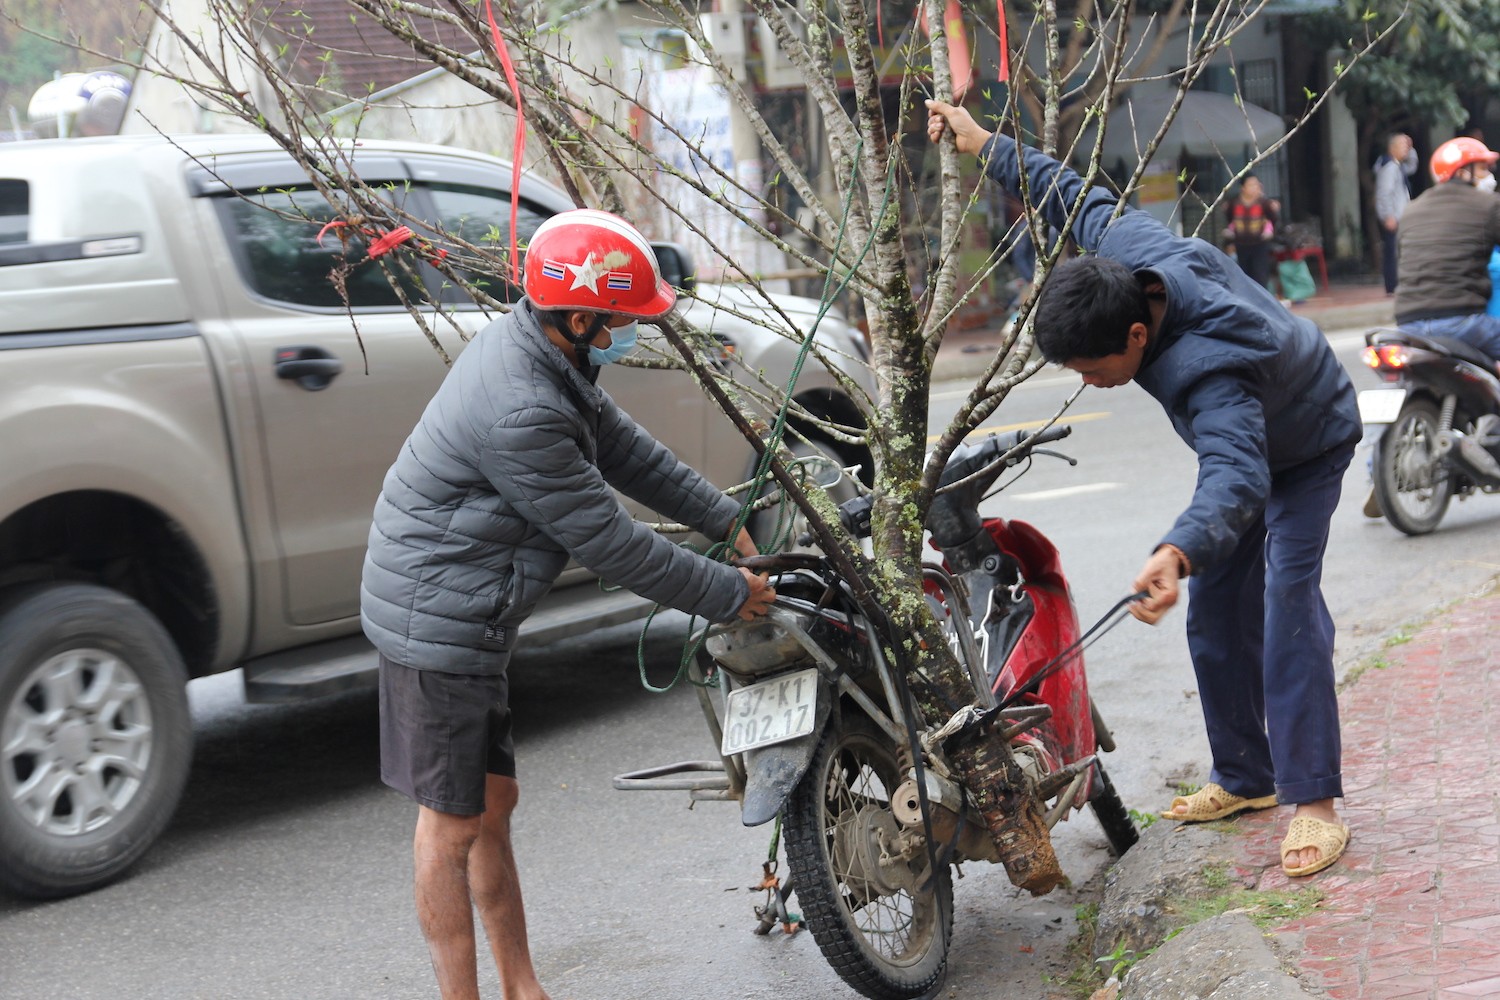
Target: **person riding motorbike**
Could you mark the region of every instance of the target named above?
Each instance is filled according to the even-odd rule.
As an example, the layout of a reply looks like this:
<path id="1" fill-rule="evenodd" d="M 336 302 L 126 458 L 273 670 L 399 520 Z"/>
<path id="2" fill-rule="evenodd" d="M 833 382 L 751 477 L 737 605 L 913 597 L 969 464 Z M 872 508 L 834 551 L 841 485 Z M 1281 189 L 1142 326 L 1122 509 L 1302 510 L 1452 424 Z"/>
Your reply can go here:
<path id="1" fill-rule="evenodd" d="M 1399 267 L 1393 314 L 1401 330 L 1427 337 L 1449 337 L 1464 342 L 1489 356 L 1500 373 L 1500 318 L 1486 313 L 1492 287 L 1488 267 L 1492 251 L 1500 242 L 1500 204 L 1493 167 L 1500 155 L 1472 137 L 1457 137 L 1438 146 L 1431 156 L 1430 169 L 1435 185 L 1410 203 L 1399 224 Z M 1486 415 L 1458 444 L 1465 461 L 1484 474 L 1500 479 L 1500 416 Z"/>

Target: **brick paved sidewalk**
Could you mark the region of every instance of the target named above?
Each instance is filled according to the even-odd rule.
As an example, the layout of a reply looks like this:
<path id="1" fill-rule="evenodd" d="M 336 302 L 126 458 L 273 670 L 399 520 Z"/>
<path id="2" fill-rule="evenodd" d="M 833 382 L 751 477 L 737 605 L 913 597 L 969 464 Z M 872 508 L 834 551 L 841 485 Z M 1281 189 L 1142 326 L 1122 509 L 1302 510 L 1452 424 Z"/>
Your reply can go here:
<path id="1" fill-rule="evenodd" d="M 1381 655 L 1389 666 L 1367 670 L 1341 697 L 1345 799 L 1342 812 L 1354 835 L 1342 862 L 1314 877 L 1289 881 L 1275 860 L 1292 809 L 1284 807 L 1240 819 L 1247 871 L 1262 867 L 1258 888 L 1273 891 L 1297 883 L 1317 886 L 1327 894 L 1316 913 L 1274 930 L 1293 946 L 1304 978 L 1338 1000 L 1500 997 L 1500 736 L 1500 596 L 1489 596 L 1463 603 Z"/>

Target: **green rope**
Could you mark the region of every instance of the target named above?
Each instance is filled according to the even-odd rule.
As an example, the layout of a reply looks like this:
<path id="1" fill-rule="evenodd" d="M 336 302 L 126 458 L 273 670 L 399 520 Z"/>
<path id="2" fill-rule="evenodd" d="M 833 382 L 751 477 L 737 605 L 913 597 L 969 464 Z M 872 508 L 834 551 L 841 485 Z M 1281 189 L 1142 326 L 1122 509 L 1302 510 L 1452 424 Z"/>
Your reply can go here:
<path id="1" fill-rule="evenodd" d="M 748 493 L 750 499 L 743 505 L 730 536 L 735 538 L 748 522 L 751 505 L 769 479 L 773 457 L 784 439 L 786 425 L 795 387 L 815 341 L 816 332 L 833 303 L 846 289 L 874 243 L 881 219 L 889 205 L 894 185 L 896 160 L 892 158 L 888 171 L 880 210 L 876 215 L 867 240 L 836 289 L 830 293 L 836 262 L 847 232 L 847 222 L 852 206 L 855 185 L 851 183 L 845 197 L 836 241 L 820 298 L 820 307 L 797 355 L 765 449 L 760 459 Z M 778 516 L 776 535 L 780 533 L 784 521 L 789 527 L 794 518 L 787 514 L 788 499 L 783 495 Z M 863 147 L 863 138 L 859 137 L 853 158 L 857 162 Z"/>
<path id="2" fill-rule="evenodd" d="M 832 289 L 835 265 L 844 243 L 855 187 L 851 182 L 844 199 L 838 233 L 820 299 L 820 306 L 798 352 L 765 449 L 758 463 L 744 502 L 730 533 L 730 539 L 736 539 L 748 522 L 752 506 L 770 477 L 773 458 L 783 441 L 794 390 L 815 341 L 815 334 L 836 299 L 845 291 L 873 245 L 894 190 L 896 161 L 893 156 L 889 166 L 881 204 L 868 238 L 837 287 Z M 643 687 L 653 694 L 667 694 L 686 676 L 689 665 L 706 639 L 711 625 L 695 630 L 696 617 L 689 620 L 690 635 L 674 675 L 663 687 L 654 686 L 646 676 L 645 640 L 651 624 L 660 608 L 658 604 L 647 617 L 637 643 L 638 670 Z M 779 546 L 783 532 L 789 535 L 794 522 L 789 499 L 784 494 L 780 500 L 772 550 Z M 733 549 L 729 540 L 716 543 L 704 554 L 712 558 L 722 558 Z M 863 148 L 862 136 L 853 151 L 856 162 Z M 717 686 L 717 680 L 710 680 L 702 686 Z"/>

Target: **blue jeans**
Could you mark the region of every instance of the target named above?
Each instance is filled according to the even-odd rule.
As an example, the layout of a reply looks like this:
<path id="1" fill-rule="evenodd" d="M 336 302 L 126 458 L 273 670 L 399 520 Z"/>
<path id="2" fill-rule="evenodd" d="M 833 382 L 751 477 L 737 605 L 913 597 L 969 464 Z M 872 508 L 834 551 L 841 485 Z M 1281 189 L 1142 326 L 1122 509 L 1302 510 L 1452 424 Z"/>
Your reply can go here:
<path id="1" fill-rule="evenodd" d="M 1481 351 L 1493 360 L 1500 361 L 1500 317 L 1481 314 L 1415 321 L 1401 324 L 1399 329 L 1422 336 L 1444 336 L 1457 339 Z"/>
<path id="2" fill-rule="evenodd" d="M 1282 803 L 1301 803 L 1342 796 L 1340 735 L 1333 663 L 1334 626 L 1321 593 L 1321 573 L 1331 517 L 1339 499 L 1343 475 L 1355 452 L 1352 444 L 1272 476 L 1271 493 L 1262 516 L 1244 533 L 1229 559 L 1191 578 L 1187 633 L 1213 760 L 1211 779 L 1233 794 L 1255 798 L 1275 791 Z"/>

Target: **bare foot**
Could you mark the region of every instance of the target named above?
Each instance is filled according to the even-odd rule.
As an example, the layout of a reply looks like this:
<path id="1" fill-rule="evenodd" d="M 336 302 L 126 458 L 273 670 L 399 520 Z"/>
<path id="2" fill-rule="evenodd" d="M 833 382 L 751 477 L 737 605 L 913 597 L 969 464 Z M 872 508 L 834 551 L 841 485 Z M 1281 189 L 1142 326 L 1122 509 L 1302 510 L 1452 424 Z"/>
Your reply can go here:
<path id="1" fill-rule="evenodd" d="M 1338 823 L 1339 819 L 1333 804 L 1335 800 L 1330 798 L 1314 802 L 1298 804 L 1293 818 L 1305 816 L 1331 823 Z M 1322 856 L 1317 848 L 1310 847 L 1291 852 L 1285 858 L 1285 867 L 1292 869 L 1302 868 L 1316 863 Z"/>

